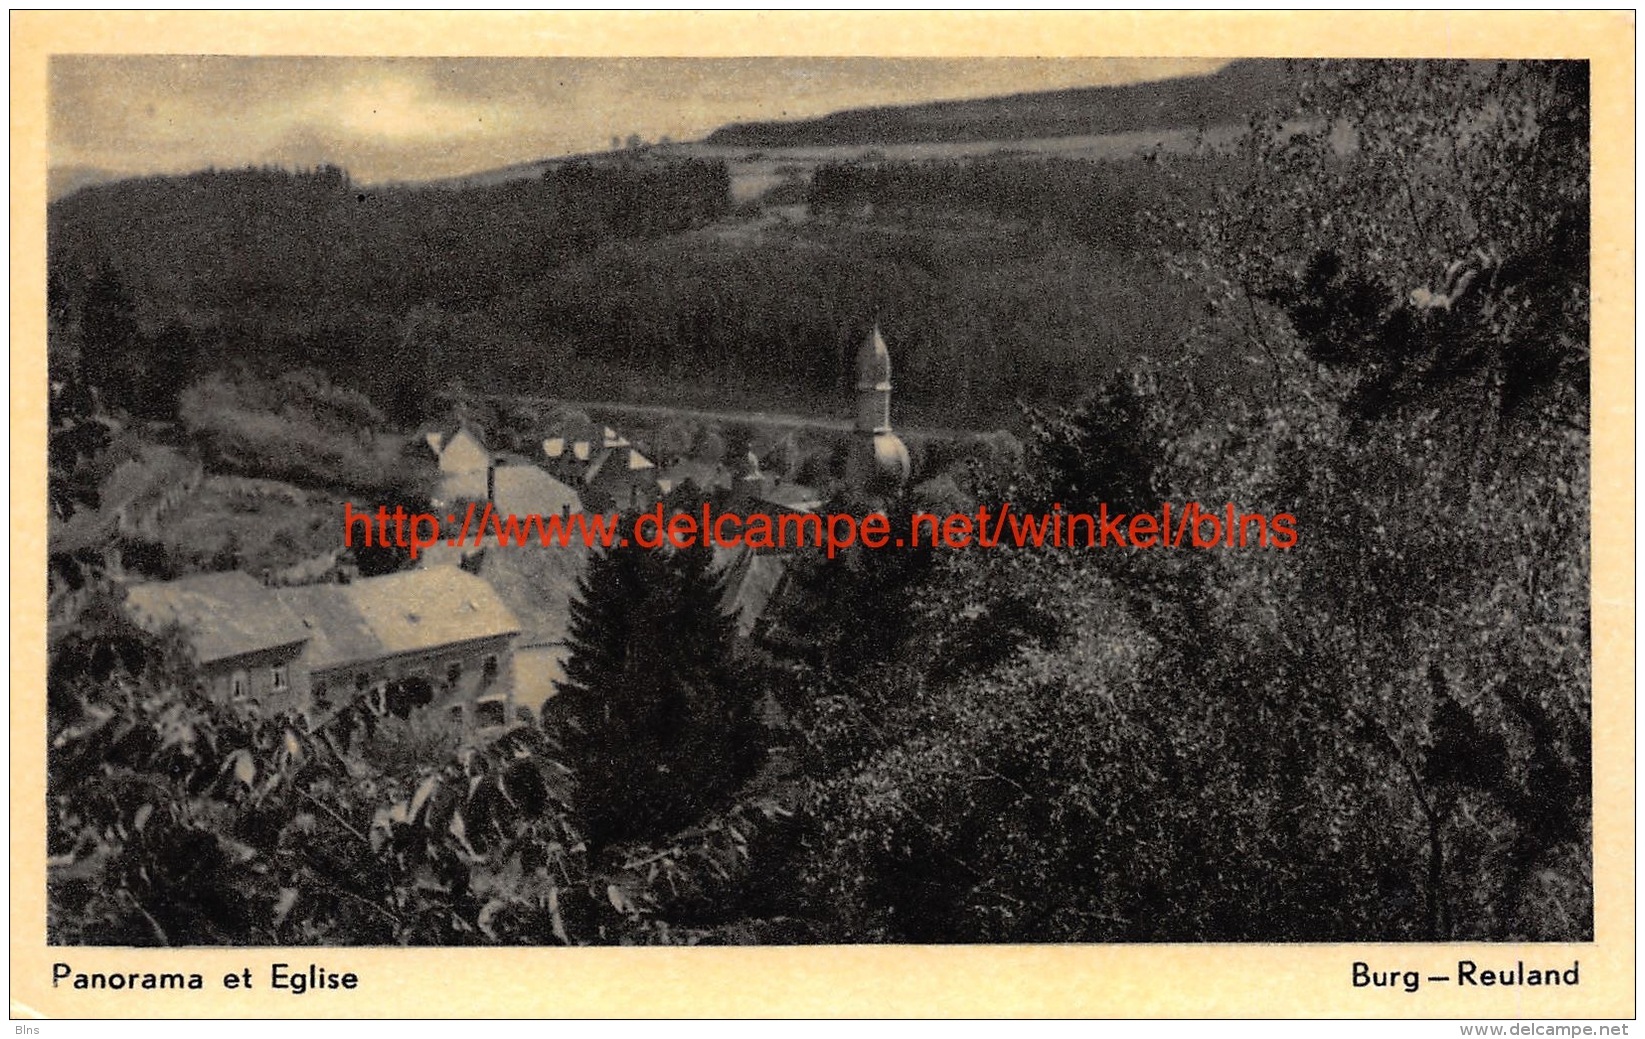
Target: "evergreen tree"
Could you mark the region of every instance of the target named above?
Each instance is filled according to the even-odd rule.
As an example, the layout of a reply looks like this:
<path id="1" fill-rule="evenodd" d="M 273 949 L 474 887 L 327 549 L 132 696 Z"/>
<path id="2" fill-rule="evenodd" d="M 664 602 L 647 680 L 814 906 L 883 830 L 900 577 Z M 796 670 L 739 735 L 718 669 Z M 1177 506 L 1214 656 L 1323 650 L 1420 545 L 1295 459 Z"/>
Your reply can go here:
<path id="1" fill-rule="evenodd" d="M 827 683 L 854 688 L 866 672 L 895 661 L 909 640 L 920 636 L 918 603 L 927 592 L 935 551 L 923 537 L 918 544 L 877 551 L 854 546 L 829 558 L 818 552 L 797 558 L 791 566 L 792 593 L 785 596 L 778 609 L 776 647 L 780 655 L 811 668 Z M 911 530 L 914 508 L 901 499 L 886 510 L 888 530 L 898 532 Z M 851 511 L 842 500 L 826 507 L 833 512 Z"/>
<path id="2" fill-rule="evenodd" d="M 81 313 L 79 355 L 80 374 L 87 384 L 101 391 L 106 404 L 122 409 L 130 407 L 137 395 L 135 372 L 144 343 L 136 316 L 136 306 L 128 289 L 111 263 L 103 262 L 92 274 L 85 290 Z"/>
<path id="3" fill-rule="evenodd" d="M 744 779 L 759 761 L 752 689 L 736 659 L 735 620 L 724 611 L 724 584 L 711 567 L 712 553 L 704 547 L 668 553 L 624 545 L 594 559 L 579 585 L 579 598 L 572 603 L 571 654 L 562 693 L 567 719 L 566 747 L 579 779 L 581 812 L 594 844 L 660 836 L 693 822 Z"/>

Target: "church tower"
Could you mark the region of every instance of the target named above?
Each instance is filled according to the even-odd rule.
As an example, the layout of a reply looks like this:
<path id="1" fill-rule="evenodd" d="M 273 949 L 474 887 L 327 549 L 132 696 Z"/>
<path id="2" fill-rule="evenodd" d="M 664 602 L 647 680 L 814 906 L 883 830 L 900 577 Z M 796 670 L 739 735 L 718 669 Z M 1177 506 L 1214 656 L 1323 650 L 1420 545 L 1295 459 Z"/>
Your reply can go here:
<path id="1" fill-rule="evenodd" d="M 870 434 L 891 431 L 890 413 L 891 371 L 889 351 L 876 323 L 859 350 L 856 358 L 857 378 L 856 388 L 857 404 L 856 430 L 860 434 Z"/>
<path id="2" fill-rule="evenodd" d="M 849 479 L 855 489 L 875 495 L 892 496 L 899 492 L 910 475 L 911 465 L 907 448 L 893 430 L 890 415 L 891 389 L 891 361 L 886 343 L 876 322 L 857 353 L 856 410 L 855 433 Z"/>

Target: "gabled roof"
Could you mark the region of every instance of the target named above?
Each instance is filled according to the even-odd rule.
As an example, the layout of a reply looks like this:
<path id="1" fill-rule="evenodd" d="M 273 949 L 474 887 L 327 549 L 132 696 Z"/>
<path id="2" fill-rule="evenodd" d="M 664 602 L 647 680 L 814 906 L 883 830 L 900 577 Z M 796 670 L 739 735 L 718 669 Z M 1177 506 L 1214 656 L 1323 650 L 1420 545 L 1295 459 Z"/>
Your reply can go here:
<path id="1" fill-rule="evenodd" d="M 382 656 L 410 653 L 466 641 L 515 634 L 520 630 L 519 622 L 486 581 L 455 567 L 437 567 L 391 574 L 340 587 L 377 640 Z"/>
<path id="2" fill-rule="evenodd" d="M 320 584 L 275 589 L 275 594 L 305 625 L 311 636 L 304 658 L 308 668 L 316 671 L 378 658 L 383 655 L 380 644 L 363 617 L 354 607 L 346 591 L 351 586 Z"/>
<path id="3" fill-rule="evenodd" d="M 740 634 L 749 635 L 765 612 L 785 573 L 786 565 L 782 557 L 753 551 L 740 546 L 732 549 L 716 549 L 713 568 L 724 576 L 726 591 L 722 606 L 725 612 L 736 617 Z"/>
<path id="4" fill-rule="evenodd" d="M 443 461 L 453 449 L 467 447 L 470 455 L 485 456 L 489 454 L 484 439 L 464 421 L 459 423 L 447 433 L 444 426 L 423 434 L 423 440 L 437 461 Z"/>
<path id="5" fill-rule="evenodd" d="M 156 630 L 175 622 L 187 627 L 198 658 L 204 663 L 282 646 L 307 642 L 305 663 L 316 670 L 428 650 L 452 644 L 520 633 L 520 622 L 486 581 L 450 565 L 392 574 L 343 585 L 317 585 L 270 590 L 242 572 L 201 575 L 176 581 L 133 586 L 127 595 L 135 619 Z"/>
<path id="6" fill-rule="evenodd" d="M 466 419 L 458 419 L 432 428 L 426 427 L 423 436 L 424 442 L 437 454 L 446 448 L 462 434 L 483 445 L 483 439 L 471 429 Z"/>
<path id="7" fill-rule="evenodd" d="M 450 436 L 445 438 L 443 442 L 442 451 L 448 450 L 461 439 L 467 439 L 483 450 L 485 446 L 483 439 L 465 424 L 461 424 Z"/>
<path id="8" fill-rule="evenodd" d="M 465 569 L 487 581 L 520 623 L 520 646 L 564 642 L 569 634 L 570 602 L 578 596 L 578 581 L 586 568 L 590 552 L 576 537 L 567 546 L 501 545 L 489 534 L 476 544 L 472 539 L 461 548 L 442 543 L 424 550 L 417 565 L 424 568 L 460 565 L 466 557 Z"/>
<path id="9" fill-rule="evenodd" d="M 583 503 L 576 490 L 534 465 L 507 465 L 497 467 L 494 472 L 494 503 L 498 512 L 522 517 L 528 514 L 547 516 L 582 512 Z"/>
<path id="10" fill-rule="evenodd" d="M 268 589 L 245 573 L 236 571 L 192 576 L 174 581 L 134 585 L 127 590 L 127 605 L 137 623 L 156 631 L 176 623 L 186 628 L 199 662 L 208 663 L 306 641 L 313 632 Z"/>

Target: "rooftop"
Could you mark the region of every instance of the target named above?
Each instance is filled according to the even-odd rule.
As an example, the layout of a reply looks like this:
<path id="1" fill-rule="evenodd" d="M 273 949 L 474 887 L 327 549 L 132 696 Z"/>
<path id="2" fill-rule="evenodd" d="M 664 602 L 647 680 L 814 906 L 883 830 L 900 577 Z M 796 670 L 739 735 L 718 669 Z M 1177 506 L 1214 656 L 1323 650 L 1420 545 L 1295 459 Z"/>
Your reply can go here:
<path id="1" fill-rule="evenodd" d="M 488 582 L 453 566 L 438 566 L 362 580 L 346 585 L 327 584 L 271 589 L 240 572 L 201 575 L 176 581 L 133 586 L 128 593 L 128 603 L 138 621 L 156 630 L 177 622 L 186 628 L 202 664 L 286 645 L 308 643 L 305 660 L 310 668 L 323 669 L 482 639 L 519 634 L 521 623 Z"/>
<path id="2" fill-rule="evenodd" d="M 460 642 L 519 633 L 520 623 L 487 582 L 456 567 L 436 567 L 391 574 L 339 587 L 375 637 L 382 656 L 409 653 Z"/>
<path id="3" fill-rule="evenodd" d="M 176 623 L 188 629 L 196 655 L 202 664 L 306 641 L 313 631 L 265 586 L 245 573 L 238 571 L 198 575 L 174 581 L 135 585 L 128 589 L 127 604 L 137 622 L 156 631 Z"/>

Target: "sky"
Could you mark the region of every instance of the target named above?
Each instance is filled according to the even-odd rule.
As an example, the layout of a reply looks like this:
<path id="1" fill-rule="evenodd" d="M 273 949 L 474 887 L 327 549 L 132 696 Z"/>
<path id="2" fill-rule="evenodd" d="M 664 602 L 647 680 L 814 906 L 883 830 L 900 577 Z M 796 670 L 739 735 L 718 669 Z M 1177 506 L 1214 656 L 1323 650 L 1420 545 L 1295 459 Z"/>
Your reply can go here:
<path id="1" fill-rule="evenodd" d="M 356 58 L 68 55 L 52 57 L 49 75 L 49 156 L 54 168 L 87 167 L 122 175 L 187 172 L 208 167 L 339 165 L 360 182 L 415 181 L 477 172 L 549 157 L 607 149 L 613 136 L 695 140 L 728 122 L 812 117 L 847 108 L 1126 83 L 1212 72 L 1226 63 L 1217 59 L 543 58 Z"/>

